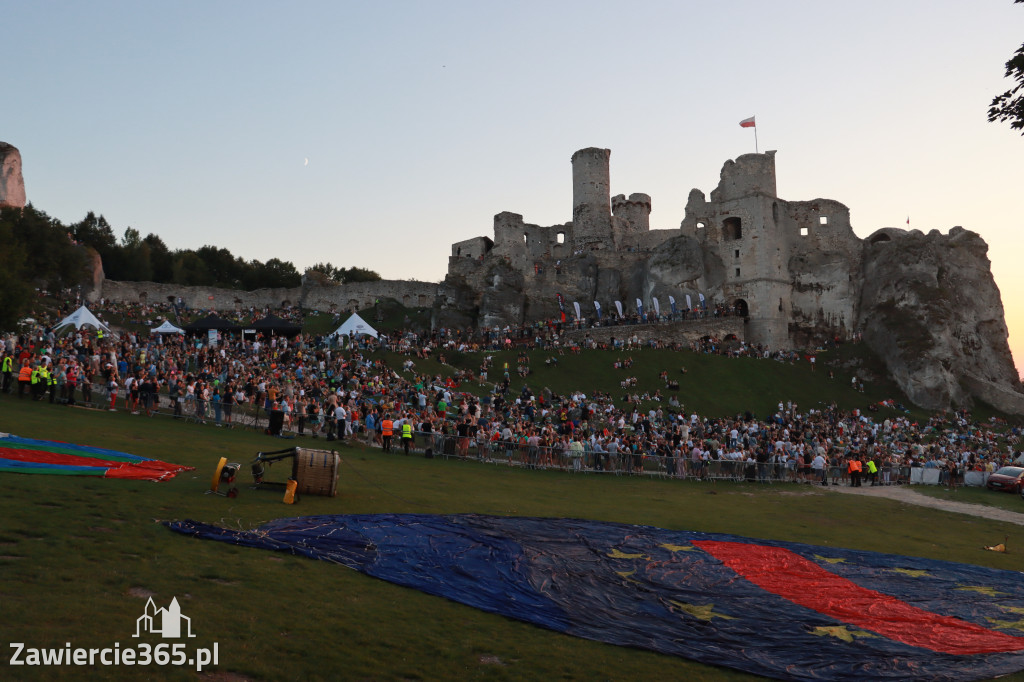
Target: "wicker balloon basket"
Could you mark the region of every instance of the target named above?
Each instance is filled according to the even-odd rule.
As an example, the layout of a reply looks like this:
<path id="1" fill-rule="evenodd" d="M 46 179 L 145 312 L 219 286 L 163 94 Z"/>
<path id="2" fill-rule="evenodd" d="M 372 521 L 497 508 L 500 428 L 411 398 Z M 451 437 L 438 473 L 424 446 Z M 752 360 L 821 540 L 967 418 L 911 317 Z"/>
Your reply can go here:
<path id="1" fill-rule="evenodd" d="M 295 448 L 292 477 L 298 482 L 297 493 L 304 494 L 335 497 L 337 493 L 338 471 L 340 458 L 335 451 L 300 448 Z"/>

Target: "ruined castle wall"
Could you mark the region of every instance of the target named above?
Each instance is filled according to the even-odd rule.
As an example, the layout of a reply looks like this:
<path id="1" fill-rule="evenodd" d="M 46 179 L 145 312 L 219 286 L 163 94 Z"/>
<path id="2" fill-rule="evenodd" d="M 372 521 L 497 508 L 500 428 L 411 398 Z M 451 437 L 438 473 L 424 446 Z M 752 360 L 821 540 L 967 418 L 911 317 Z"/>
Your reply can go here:
<path id="1" fill-rule="evenodd" d="M 850 224 L 848 207 L 836 201 L 818 199 L 804 202 L 782 202 L 785 215 L 785 227 L 791 245 L 789 267 L 793 285 L 791 304 L 790 335 L 795 345 L 810 345 L 829 335 L 848 336 L 856 331 L 856 323 L 859 313 L 861 273 L 863 258 L 863 242 L 854 233 Z"/>
<path id="2" fill-rule="evenodd" d="M 732 336 L 740 340 L 744 340 L 744 324 L 741 318 L 727 317 L 654 324 L 611 326 L 567 331 L 562 335 L 566 338 L 581 341 L 588 337 L 597 342 L 610 344 L 612 339 L 621 340 L 634 336 L 638 337 L 643 344 L 653 340 L 668 343 L 679 343 L 687 346 L 693 342 L 709 337 L 719 340 Z M 614 314 L 614 308 L 609 313 Z"/>
<path id="3" fill-rule="evenodd" d="M 478 237 L 466 240 L 452 244 L 452 257 L 474 258 L 475 259 L 481 258 L 489 252 L 493 246 L 493 242 L 490 238 L 484 237 Z"/>
<path id="4" fill-rule="evenodd" d="M 855 251 L 860 249 L 862 241 L 853 231 L 848 207 L 837 201 L 821 199 L 811 201 L 797 202 L 780 202 L 784 207 L 785 212 L 791 219 L 787 227 L 795 250 L 836 251 Z"/>
<path id="5" fill-rule="evenodd" d="M 774 151 L 770 151 L 763 154 L 747 154 L 726 162 L 723 166 L 718 187 L 711 194 L 711 202 L 727 201 L 756 193 L 765 194 L 772 197 L 777 197 L 777 190 Z"/>
<path id="6" fill-rule="evenodd" d="M 627 251 L 653 251 L 669 240 L 682 234 L 682 231 L 677 229 L 668 229 L 664 230 L 652 230 L 647 232 L 629 235 L 624 235 L 620 237 L 617 245 L 620 250 Z"/>
<path id="7" fill-rule="evenodd" d="M 322 286 L 313 284 L 292 288 L 278 288 L 243 291 L 209 287 L 184 286 L 149 282 L 121 282 L 105 280 L 100 287 L 89 295 L 90 302 L 102 299 L 118 302 L 132 302 L 167 303 L 179 298 L 191 309 L 204 309 L 245 311 L 251 308 L 281 308 L 300 305 L 307 309 L 329 312 L 370 307 L 379 299 L 394 299 L 409 307 L 430 307 L 433 303 L 438 291 L 438 283 L 397 280 L 386 280 Z"/>

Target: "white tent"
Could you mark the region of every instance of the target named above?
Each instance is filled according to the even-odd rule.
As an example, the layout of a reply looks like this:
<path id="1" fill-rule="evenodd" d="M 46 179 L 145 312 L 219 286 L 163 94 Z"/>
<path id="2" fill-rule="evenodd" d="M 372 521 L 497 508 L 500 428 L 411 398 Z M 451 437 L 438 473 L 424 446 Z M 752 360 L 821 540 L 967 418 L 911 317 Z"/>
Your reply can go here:
<path id="1" fill-rule="evenodd" d="M 372 336 L 378 339 L 378 332 L 361 318 L 358 314 L 354 313 L 331 335 L 338 335 L 347 336 L 351 333 L 357 336 L 363 334 Z"/>
<path id="2" fill-rule="evenodd" d="M 108 327 L 96 318 L 84 305 L 59 323 L 54 328 L 55 331 L 70 325 L 74 325 L 76 331 L 83 326 L 90 326 L 96 329 L 102 329 L 112 333 Z"/>
<path id="3" fill-rule="evenodd" d="M 182 329 L 177 327 L 168 321 L 166 319 L 159 327 L 150 329 L 151 333 L 160 334 L 167 334 L 172 333 L 183 334 L 186 332 Z"/>

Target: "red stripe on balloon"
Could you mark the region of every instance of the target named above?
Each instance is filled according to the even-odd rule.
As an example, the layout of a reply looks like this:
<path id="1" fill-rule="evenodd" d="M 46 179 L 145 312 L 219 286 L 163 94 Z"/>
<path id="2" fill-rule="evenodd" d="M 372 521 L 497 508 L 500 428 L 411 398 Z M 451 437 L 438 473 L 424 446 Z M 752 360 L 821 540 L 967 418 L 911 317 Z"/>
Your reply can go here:
<path id="1" fill-rule="evenodd" d="M 988 629 L 972 623 L 921 609 L 888 595 L 862 587 L 786 549 L 745 543 L 709 541 L 694 541 L 694 545 L 719 559 L 728 567 L 757 586 L 792 602 L 842 622 L 868 630 L 905 644 L 947 654 L 963 655 L 1006 652 L 1024 650 L 1024 639 Z"/>

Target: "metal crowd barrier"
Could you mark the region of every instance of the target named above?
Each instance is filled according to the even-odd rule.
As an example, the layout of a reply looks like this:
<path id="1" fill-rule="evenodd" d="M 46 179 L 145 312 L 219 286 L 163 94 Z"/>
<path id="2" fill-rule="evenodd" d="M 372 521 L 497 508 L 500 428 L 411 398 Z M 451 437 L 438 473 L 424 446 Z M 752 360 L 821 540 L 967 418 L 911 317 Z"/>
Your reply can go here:
<path id="1" fill-rule="evenodd" d="M 737 461 L 724 459 L 695 461 L 687 457 L 667 457 L 641 452 L 595 452 L 586 449 L 578 456 L 562 447 L 532 446 L 516 441 L 480 441 L 473 437 L 464 438 L 454 434 L 416 431 L 409 445 L 409 453 L 447 459 L 471 459 L 490 464 L 530 469 L 622 475 L 634 475 L 715 481 L 739 481 L 772 483 L 804 481 L 817 484 L 822 480 L 821 472 L 815 471 L 808 476 L 801 476 L 794 463 Z M 227 422 L 222 405 L 220 422 L 216 418 L 216 411 L 208 401 L 184 401 L 179 415 L 175 411 L 175 403 L 166 394 L 158 394 L 150 412 L 151 416 L 176 417 L 188 422 L 265 430 L 271 426 L 273 416 L 261 406 L 232 404 L 232 422 Z M 938 485 L 945 483 L 945 471 L 939 468 L 899 466 L 879 468 L 874 482 L 879 485 L 919 484 Z M 76 404 L 103 410 L 109 407 L 109 393 L 105 387 L 94 386 L 90 401 L 75 398 Z M 849 477 L 845 466 L 830 465 L 824 477 L 830 484 L 849 485 Z M 368 437 L 362 422 L 353 422 L 351 438 L 368 445 L 379 444 L 376 437 Z M 985 486 L 988 472 L 969 471 L 964 473 L 962 485 Z M 394 430 L 391 447 L 392 452 L 406 452 L 399 428 Z M 282 426 L 282 434 L 299 435 L 297 416 Z M 322 414 L 319 419 L 319 436 L 324 437 L 335 429 Z M 301 435 L 312 434 L 313 424 L 306 420 Z M 116 410 L 126 410 L 124 397 L 119 393 Z M 861 482 L 870 485 L 870 477 L 864 471 Z M 143 413 L 143 402 L 139 401 L 139 413 Z M 47 391 L 41 401 L 49 402 Z"/>

